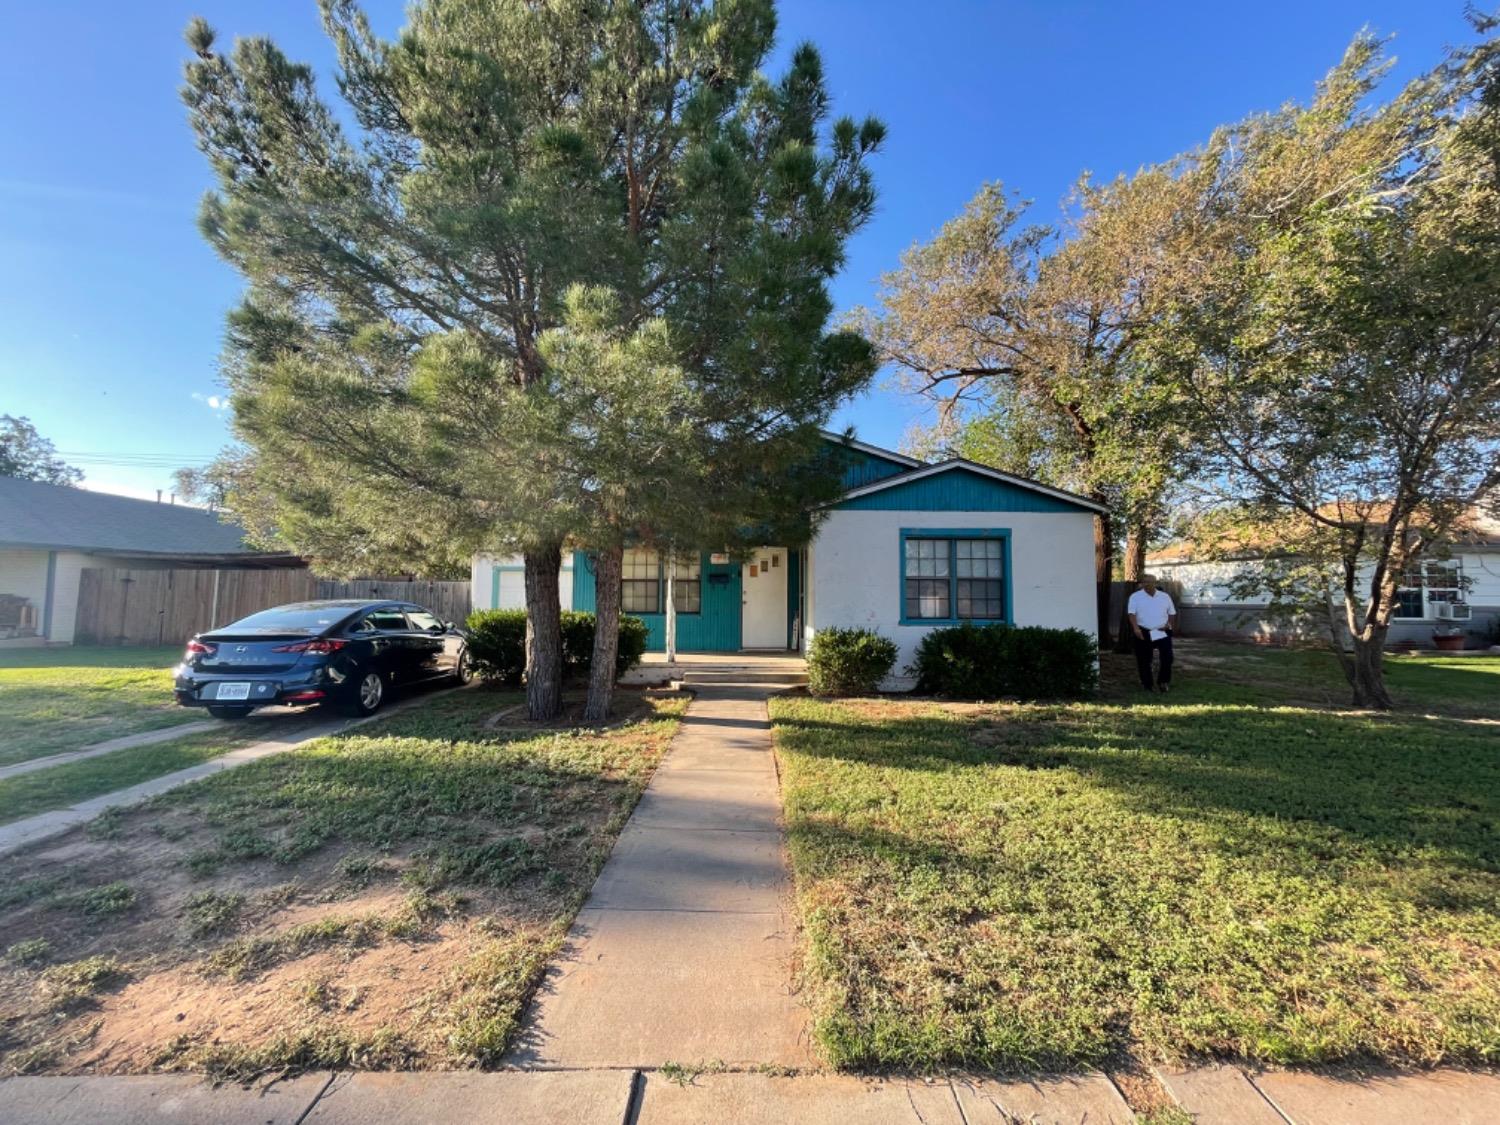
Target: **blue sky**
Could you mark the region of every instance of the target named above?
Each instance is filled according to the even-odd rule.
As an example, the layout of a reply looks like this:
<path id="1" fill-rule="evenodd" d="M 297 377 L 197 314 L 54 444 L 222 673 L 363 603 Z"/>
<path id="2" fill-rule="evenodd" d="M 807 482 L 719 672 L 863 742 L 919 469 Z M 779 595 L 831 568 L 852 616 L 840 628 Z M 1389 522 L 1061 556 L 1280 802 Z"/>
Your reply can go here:
<path id="1" fill-rule="evenodd" d="M 237 300 L 240 279 L 200 241 L 193 222 L 198 200 L 210 181 L 176 95 L 186 49 L 179 34 L 191 15 L 203 14 L 224 38 L 265 33 L 328 79 L 331 59 L 312 0 L 53 1 L 9 7 L 0 79 L 0 413 L 25 414 L 64 452 L 96 455 L 85 465 L 88 486 L 146 496 L 169 485 L 170 466 L 206 461 L 229 437 L 216 371 L 224 314 Z M 1000 180 L 1036 203 L 1035 215 L 1049 218 L 1074 178 L 1085 169 L 1105 178 L 1195 146 L 1218 124 L 1306 95 L 1362 25 L 1394 36 L 1398 81 L 1435 63 L 1445 44 L 1466 40 L 1460 1 L 1268 0 L 1260 4 L 783 0 L 778 60 L 804 38 L 821 47 L 837 112 L 880 115 L 889 125 L 889 144 L 877 164 L 880 212 L 854 244 L 835 293 L 842 308 L 869 301 L 879 278 L 911 243 L 926 239 L 988 180 Z M 879 386 L 838 415 L 866 440 L 894 446 L 920 411 L 915 401 Z M 401 2 L 371 0 L 367 8 L 378 31 L 392 34 L 403 22 Z"/>

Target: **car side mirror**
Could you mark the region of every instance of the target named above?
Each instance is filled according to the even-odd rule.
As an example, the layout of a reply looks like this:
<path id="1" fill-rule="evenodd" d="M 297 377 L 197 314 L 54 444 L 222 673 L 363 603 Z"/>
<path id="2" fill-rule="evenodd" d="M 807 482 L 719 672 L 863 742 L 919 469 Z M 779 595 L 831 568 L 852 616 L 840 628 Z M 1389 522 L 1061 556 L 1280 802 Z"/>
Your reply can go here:
<path id="1" fill-rule="evenodd" d="M 442 634 L 448 632 L 448 626 L 444 624 L 440 623 L 429 628 L 428 632 L 435 634 Z"/>

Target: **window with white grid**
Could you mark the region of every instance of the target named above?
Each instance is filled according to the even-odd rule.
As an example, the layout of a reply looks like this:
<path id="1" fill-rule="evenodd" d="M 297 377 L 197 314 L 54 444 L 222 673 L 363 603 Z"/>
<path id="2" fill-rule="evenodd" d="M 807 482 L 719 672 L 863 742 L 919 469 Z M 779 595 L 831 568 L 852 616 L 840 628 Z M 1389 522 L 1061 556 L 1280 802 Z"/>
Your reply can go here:
<path id="1" fill-rule="evenodd" d="M 657 552 L 653 550 L 633 549 L 624 551 L 622 566 L 622 589 L 621 608 L 623 612 L 637 614 L 653 614 L 661 612 L 660 581 L 660 560 Z"/>

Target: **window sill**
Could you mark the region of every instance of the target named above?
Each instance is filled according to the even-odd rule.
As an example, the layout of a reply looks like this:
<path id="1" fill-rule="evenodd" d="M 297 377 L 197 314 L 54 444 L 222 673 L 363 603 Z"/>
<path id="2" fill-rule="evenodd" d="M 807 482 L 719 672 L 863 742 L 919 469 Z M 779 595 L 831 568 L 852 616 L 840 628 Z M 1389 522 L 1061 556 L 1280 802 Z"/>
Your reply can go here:
<path id="1" fill-rule="evenodd" d="M 899 624 L 903 626 L 938 626 L 945 627 L 971 624 L 979 626 L 1001 624 L 1012 624 L 1009 618 L 948 618 L 944 619 L 930 618 L 911 618 L 903 616 L 899 620 Z"/>

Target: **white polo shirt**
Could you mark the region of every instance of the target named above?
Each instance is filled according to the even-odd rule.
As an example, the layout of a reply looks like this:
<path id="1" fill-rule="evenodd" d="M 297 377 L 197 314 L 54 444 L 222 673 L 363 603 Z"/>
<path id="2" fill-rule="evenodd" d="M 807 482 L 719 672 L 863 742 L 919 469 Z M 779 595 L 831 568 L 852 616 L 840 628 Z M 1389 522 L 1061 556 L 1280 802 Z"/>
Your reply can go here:
<path id="1" fill-rule="evenodd" d="M 1134 615 L 1138 627 L 1147 630 L 1162 630 L 1166 628 L 1169 618 L 1175 614 L 1175 606 L 1170 596 L 1160 589 L 1152 596 L 1142 589 L 1131 594 L 1127 603 L 1128 612 Z"/>

